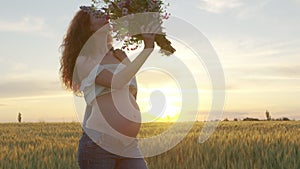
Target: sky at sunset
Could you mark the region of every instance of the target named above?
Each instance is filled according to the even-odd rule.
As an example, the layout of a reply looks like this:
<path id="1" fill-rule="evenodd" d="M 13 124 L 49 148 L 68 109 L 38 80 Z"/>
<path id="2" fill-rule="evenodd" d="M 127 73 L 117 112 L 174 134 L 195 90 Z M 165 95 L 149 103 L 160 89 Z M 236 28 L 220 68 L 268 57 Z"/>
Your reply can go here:
<path id="1" fill-rule="evenodd" d="M 222 65 L 226 84 L 226 96 L 222 119 L 227 118 L 231 119 L 235 118 L 256 117 L 265 120 L 265 111 L 268 110 L 274 118 L 289 117 L 287 118 L 300 120 L 300 18 L 300 0 L 190 0 L 186 1 L 178 0 L 172 0 L 168 9 L 172 17 L 178 17 L 198 29 L 213 47 Z M 81 5 L 89 5 L 90 1 L 77 0 L 69 1 L 41 1 L 28 0 L 24 1 L 3 1 L 0 13 L 0 73 L 1 77 L 0 86 L 0 122 L 16 122 L 18 113 L 21 112 L 25 122 L 80 121 L 83 112 L 81 103 L 73 97 L 72 93 L 63 89 L 59 76 L 59 66 L 60 53 L 59 48 L 71 19 Z M 175 57 L 160 56 L 156 49 L 147 62 L 148 67 L 166 62 L 172 71 L 168 76 L 158 69 L 146 70 L 139 73 L 137 77 L 139 92 L 137 101 L 141 108 L 142 112 L 151 109 L 150 97 L 152 97 L 152 106 L 160 103 L 161 99 L 166 101 L 162 118 L 166 120 L 175 120 L 180 112 L 187 116 L 192 112 L 198 112 L 198 120 L 205 120 L 209 112 L 212 101 L 212 88 L 209 75 L 205 67 L 193 51 L 184 45 L 184 39 L 179 39 L 169 37 L 177 50 L 175 54 L 192 72 L 188 76 L 175 66 Z M 192 98 L 193 94 L 198 93 L 198 108 L 188 107 L 181 111 L 182 103 L 190 100 L 181 100 L 181 92 L 188 92 L 188 98 Z M 178 82 L 183 81 L 188 82 L 192 78 L 196 83 L 196 89 L 189 86 L 181 90 Z M 138 51 L 128 54 L 132 60 Z M 158 115 L 153 108 L 153 116 Z M 171 18 L 165 22 L 171 22 Z M 172 73 L 176 74 L 176 79 Z"/>

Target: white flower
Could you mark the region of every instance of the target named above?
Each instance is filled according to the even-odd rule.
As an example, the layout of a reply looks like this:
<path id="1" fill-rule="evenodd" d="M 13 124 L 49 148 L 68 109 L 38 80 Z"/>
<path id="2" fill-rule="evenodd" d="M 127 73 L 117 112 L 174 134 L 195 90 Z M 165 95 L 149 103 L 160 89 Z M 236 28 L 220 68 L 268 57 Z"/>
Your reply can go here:
<path id="1" fill-rule="evenodd" d="M 123 8 L 122 11 L 122 15 L 127 15 L 128 13 L 128 9 L 127 8 Z"/>

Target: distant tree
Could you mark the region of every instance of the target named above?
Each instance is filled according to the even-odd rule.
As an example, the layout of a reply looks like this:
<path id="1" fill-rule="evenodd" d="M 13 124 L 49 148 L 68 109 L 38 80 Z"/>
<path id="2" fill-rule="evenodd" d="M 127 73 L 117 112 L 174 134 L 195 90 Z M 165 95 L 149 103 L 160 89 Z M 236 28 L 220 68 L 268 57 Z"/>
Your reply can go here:
<path id="1" fill-rule="evenodd" d="M 283 117 L 277 120 L 281 121 L 290 121 L 290 119 L 286 117 Z"/>
<path id="2" fill-rule="evenodd" d="M 282 121 L 290 121 L 290 119 L 286 117 L 284 117 L 283 116 Z"/>
<path id="3" fill-rule="evenodd" d="M 271 120 L 271 116 L 268 110 L 266 110 L 266 117 L 269 122 Z"/>
<path id="4" fill-rule="evenodd" d="M 238 119 L 236 118 L 234 118 L 234 121 L 238 121 Z"/>
<path id="5" fill-rule="evenodd" d="M 18 122 L 21 123 L 22 117 L 21 113 L 19 111 L 18 116 Z"/>
<path id="6" fill-rule="evenodd" d="M 247 117 L 242 120 L 244 121 L 259 121 L 259 119 L 257 118 L 251 118 Z"/>
<path id="7" fill-rule="evenodd" d="M 222 121 L 230 121 L 228 120 L 230 119 L 226 118 Z"/>

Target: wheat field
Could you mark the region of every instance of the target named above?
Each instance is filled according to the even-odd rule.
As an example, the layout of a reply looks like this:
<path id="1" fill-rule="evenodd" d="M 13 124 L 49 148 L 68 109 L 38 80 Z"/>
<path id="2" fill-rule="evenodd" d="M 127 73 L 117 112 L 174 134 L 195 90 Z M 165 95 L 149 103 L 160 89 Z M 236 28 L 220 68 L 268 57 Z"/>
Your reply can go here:
<path id="1" fill-rule="evenodd" d="M 300 169 L 300 121 L 270 121 L 248 122 L 241 121 L 237 122 L 230 121 L 220 123 L 216 130 L 206 142 L 202 144 L 198 143 L 198 139 L 203 123 L 197 122 L 182 142 L 172 149 L 158 156 L 146 158 L 149 169 Z M 81 128 L 79 123 L 0 123 L 0 169 L 78 169 L 77 158 L 77 148 L 81 133 Z M 171 123 L 150 123 L 148 124 L 143 124 L 139 137 L 147 137 L 158 134 L 168 129 Z"/>

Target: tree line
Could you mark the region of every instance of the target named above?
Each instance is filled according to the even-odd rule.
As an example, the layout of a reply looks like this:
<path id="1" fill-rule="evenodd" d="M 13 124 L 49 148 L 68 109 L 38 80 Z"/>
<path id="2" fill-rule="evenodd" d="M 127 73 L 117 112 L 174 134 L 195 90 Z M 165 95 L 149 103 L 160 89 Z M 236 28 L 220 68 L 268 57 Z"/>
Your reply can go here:
<path id="1" fill-rule="evenodd" d="M 270 113 L 267 109 L 265 113 L 266 119 L 260 119 L 256 118 L 248 117 L 242 119 L 234 118 L 233 121 L 290 121 L 290 119 L 286 117 L 278 118 L 272 118 Z M 222 121 L 231 121 L 227 118 L 226 118 Z"/>

